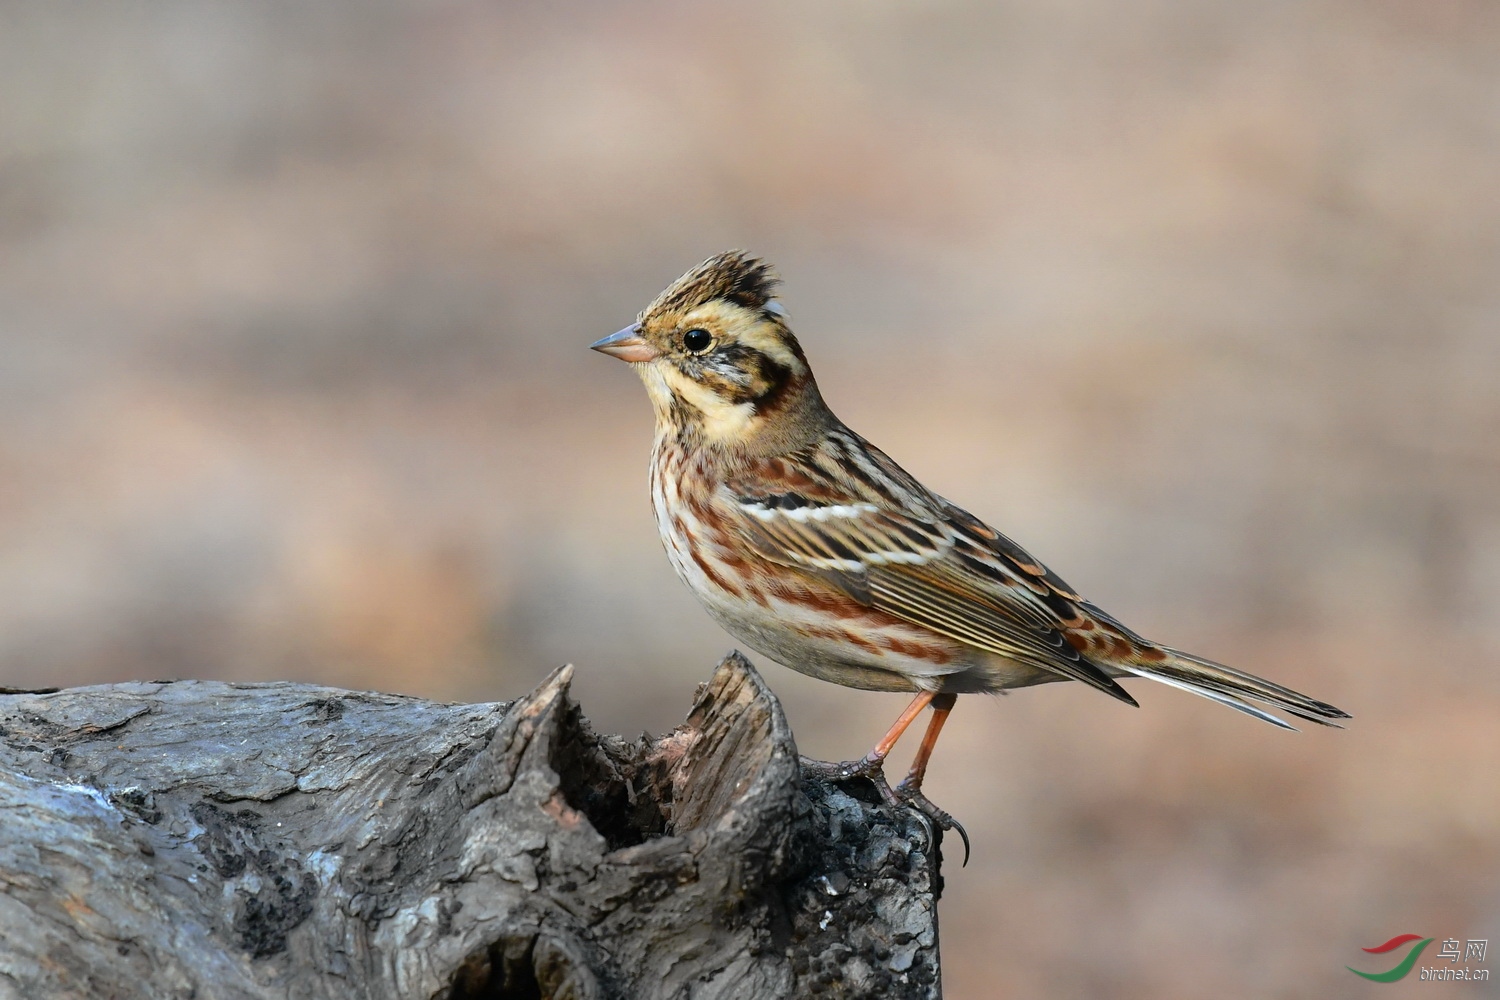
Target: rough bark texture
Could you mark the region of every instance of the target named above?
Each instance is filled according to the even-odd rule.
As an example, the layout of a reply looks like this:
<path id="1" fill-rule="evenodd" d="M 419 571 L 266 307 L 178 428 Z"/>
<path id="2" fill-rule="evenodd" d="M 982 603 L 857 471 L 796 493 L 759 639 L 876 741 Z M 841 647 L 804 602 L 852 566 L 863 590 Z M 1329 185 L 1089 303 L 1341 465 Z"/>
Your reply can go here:
<path id="1" fill-rule="evenodd" d="M 920 815 L 880 804 L 856 784 L 839 788 L 800 778 L 796 747 L 778 704 L 749 663 L 735 653 L 702 685 L 685 726 L 656 741 L 595 736 L 568 694 L 570 668 L 560 669 L 527 697 L 508 704 L 457 705 L 291 684 L 137 683 L 0 697 L 0 996 L 148 998 L 606 998 L 939 997 L 936 905 L 940 841 Z"/>

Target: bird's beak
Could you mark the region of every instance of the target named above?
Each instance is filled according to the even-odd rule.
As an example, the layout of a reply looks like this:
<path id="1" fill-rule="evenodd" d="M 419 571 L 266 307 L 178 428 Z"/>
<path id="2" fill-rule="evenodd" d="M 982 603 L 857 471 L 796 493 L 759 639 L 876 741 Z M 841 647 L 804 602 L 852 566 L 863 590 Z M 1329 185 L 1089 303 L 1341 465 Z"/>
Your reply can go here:
<path id="1" fill-rule="evenodd" d="M 652 361 L 660 356 L 660 352 L 639 336 L 637 326 L 632 326 L 621 330 L 590 345 L 592 349 L 628 362 L 637 363 Z"/>

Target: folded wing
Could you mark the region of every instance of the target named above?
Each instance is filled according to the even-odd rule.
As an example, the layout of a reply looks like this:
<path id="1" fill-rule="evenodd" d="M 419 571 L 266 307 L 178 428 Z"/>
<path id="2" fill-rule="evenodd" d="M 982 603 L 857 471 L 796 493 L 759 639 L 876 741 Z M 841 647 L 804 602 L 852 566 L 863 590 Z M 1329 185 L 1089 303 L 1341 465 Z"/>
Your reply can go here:
<path id="1" fill-rule="evenodd" d="M 937 508 L 912 512 L 862 500 L 840 503 L 821 501 L 800 493 L 751 491 L 742 484 L 722 497 L 738 531 L 752 549 L 770 561 L 802 569 L 821 577 L 861 603 L 973 647 L 1089 684 L 1133 705 L 1135 699 L 1064 637 L 1059 616 L 1045 598 L 1054 595 L 1044 576 L 1036 578 L 969 535 Z"/>

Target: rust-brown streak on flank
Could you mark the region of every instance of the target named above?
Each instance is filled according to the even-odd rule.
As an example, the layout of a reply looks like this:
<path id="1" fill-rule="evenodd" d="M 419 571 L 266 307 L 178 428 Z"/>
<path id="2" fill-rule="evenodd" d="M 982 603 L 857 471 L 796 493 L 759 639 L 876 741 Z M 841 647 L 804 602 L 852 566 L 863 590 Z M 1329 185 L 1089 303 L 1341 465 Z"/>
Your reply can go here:
<path id="1" fill-rule="evenodd" d="M 844 620 L 861 620 L 878 624 L 886 624 L 897 620 L 872 611 L 841 592 L 827 587 L 813 587 L 781 581 L 777 581 L 769 585 L 773 595 L 781 599 L 804 607 L 817 613 Z"/>
<path id="2" fill-rule="evenodd" d="M 903 640 L 893 636 L 881 636 L 879 642 L 887 651 L 900 655 L 923 660 L 940 665 L 949 663 L 953 658 L 951 653 L 933 644 L 923 644 L 919 642 Z"/>
<path id="3" fill-rule="evenodd" d="M 722 529 L 722 519 L 718 517 L 707 499 L 699 495 L 697 490 L 682 490 L 682 501 L 699 523 L 717 529 Z"/>
<path id="4" fill-rule="evenodd" d="M 744 576 L 748 575 L 750 569 L 748 561 L 743 557 L 737 554 L 722 535 L 716 538 L 718 545 L 718 558 L 727 568 Z"/>
<path id="5" fill-rule="evenodd" d="M 811 636 L 838 642 L 846 642 L 872 654 L 879 655 L 882 651 L 879 645 L 868 637 L 852 629 L 826 626 L 806 626 L 804 631 Z"/>
<path id="6" fill-rule="evenodd" d="M 744 596 L 740 588 L 726 580 L 718 572 L 701 553 L 702 546 L 689 543 L 689 554 L 692 559 L 704 573 L 706 577 L 722 590 L 727 592 L 738 598 Z"/>
<path id="7" fill-rule="evenodd" d="M 748 588 L 747 597 L 763 607 L 769 609 L 771 601 L 771 597 L 764 588 L 756 585 L 753 582 Z"/>
<path id="8" fill-rule="evenodd" d="M 847 641 L 871 653 L 893 653 L 941 665 L 951 662 L 954 655 L 940 643 L 926 643 L 883 633 L 889 629 L 908 625 L 900 619 L 878 610 L 866 607 L 838 592 L 820 588 L 796 587 L 780 582 L 770 584 L 769 590 L 776 598 L 839 621 L 842 625 L 836 629 L 807 626 L 808 632 L 822 637 Z"/>

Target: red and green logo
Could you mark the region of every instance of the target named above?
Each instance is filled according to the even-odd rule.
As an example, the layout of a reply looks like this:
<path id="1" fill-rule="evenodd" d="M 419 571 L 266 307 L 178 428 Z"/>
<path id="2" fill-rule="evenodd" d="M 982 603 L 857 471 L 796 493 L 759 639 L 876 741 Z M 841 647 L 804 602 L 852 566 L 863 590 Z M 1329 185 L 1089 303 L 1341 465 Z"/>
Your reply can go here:
<path id="1" fill-rule="evenodd" d="M 1381 945 L 1361 950 L 1371 954 L 1388 954 L 1412 942 L 1417 942 L 1397 965 L 1387 971 L 1378 973 L 1366 972 L 1346 966 L 1352 972 L 1366 979 L 1377 982 L 1388 983 L 1399 981 L 1410 973 L 1423 951 L 1434 939 L 1408 933 L 1399 935 Z"/>

